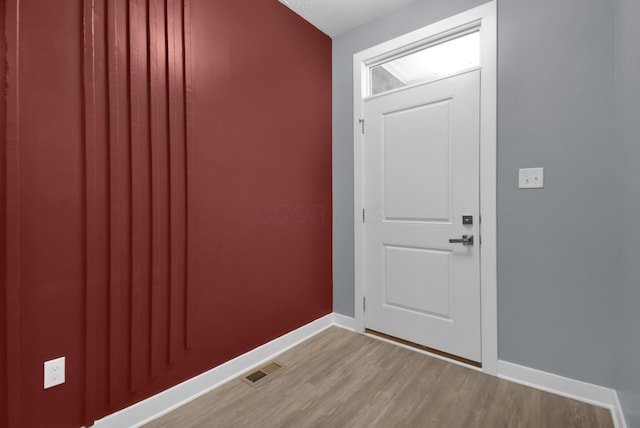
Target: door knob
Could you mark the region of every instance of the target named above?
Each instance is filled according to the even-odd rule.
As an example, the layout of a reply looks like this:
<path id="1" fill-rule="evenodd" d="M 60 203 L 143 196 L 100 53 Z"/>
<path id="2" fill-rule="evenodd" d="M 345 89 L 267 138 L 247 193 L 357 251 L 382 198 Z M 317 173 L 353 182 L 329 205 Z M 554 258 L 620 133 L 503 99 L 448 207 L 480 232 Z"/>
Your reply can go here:
<path id="1" fill-rule="evenodd" d="M 461 239 L 449 239 L 449 243 L 461 243 L 466 246 L 473 246 L 474 242 L 473 237 L 473 235 L 463 235 Z"/>

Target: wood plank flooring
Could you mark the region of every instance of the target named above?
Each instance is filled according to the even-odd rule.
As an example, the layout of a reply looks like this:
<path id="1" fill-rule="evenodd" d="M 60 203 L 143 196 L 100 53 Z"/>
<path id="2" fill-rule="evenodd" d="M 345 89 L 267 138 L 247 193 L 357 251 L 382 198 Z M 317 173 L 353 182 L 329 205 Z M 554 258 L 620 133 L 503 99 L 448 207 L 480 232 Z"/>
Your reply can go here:
<path id="1" fill-rule="evenodd" d="M 368 337 L 333 327 L 277 357 L 286 367 L 273 377 L 254 387 L 236 379 L 145 426 L 153 428 L 168 427 L 261 427 L 333 427 L 448 427 L 544 427 L 559 428 L 614 427 L 609 410 L 593 406 L 509 382 Z"/>

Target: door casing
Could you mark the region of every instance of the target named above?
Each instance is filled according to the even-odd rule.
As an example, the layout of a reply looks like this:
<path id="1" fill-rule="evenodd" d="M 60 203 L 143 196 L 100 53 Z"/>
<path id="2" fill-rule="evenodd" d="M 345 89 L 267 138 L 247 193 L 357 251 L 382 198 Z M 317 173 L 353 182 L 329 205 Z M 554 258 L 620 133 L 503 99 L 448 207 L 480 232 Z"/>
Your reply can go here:
<path id="1" fill-rule="evenodd" d="M 359 120 L 364 117 L 364 98 L 368 92 L 369 79 L 368 72 L 369 65 L 407 50 L 435 43 L 439 40 L 451 37 L 475 27 L 479 28 L 481 45 L 480 60 L 481 78 L 480 83 L 481 111 L 480 130 L 480 229 L 481 245 L 480 270 L 482 371 L 496 376 L 498 357 L 497 328 L 497 227 L 496 200 L 497 170 L 497 64 L 496 54 L 497 46 L 496 4 L 495 0 L 360 52 L 354 55 L 353 62 L 354 96 L 354 214 L 355 284 L 355 323 L 357 332 L 364 334 L 364 299 L 365 293 L 363 251 L 363 223 L 361 213 L 364 205 L 363 178 L 363 150 L 364 136 Z"/>

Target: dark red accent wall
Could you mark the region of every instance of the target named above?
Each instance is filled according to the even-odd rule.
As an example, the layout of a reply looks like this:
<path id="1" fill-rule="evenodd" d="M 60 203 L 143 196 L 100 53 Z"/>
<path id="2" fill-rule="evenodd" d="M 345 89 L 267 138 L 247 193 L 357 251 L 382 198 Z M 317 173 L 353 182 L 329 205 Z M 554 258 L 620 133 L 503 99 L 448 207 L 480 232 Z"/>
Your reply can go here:
<path id="1" fill-rule="evenodd" d="M 0 3 L 2 66 L 3 90 L 0 111 L 0 240 L 1 260 L 0 421 L 0 427 L 78 427 L 159 392 L 331 312 L 331 40 L 276 1 L 252 0 L 7 0 Z M 42 384 L 43 361 L 66 355 L 67 383 L 44 391 Z"/>
<path id="2" fill-rule="evenodd" d="M 4 87 L 6 72 L 6 60 L 5 1 L 1 0 L 0 3 L 0 35 L 0 77 L 2 84 L 0 99 L 0 278 L 6 278 L 5 267 L 5 230 L 4 225 L 6 220 L 5 213 L 5 207 L 6 195 L 5 191 L 6 163 L 5 157 L 6 151 L 4 150 L 6 137 L 6 103 L 4 93 Z M 7 409 L 6 354 L 7 350 L 6 345 L 6 316 L 4 316 L 6 305 L 4 280 L 0 280 L 0 415 L 7 415 Z"/>

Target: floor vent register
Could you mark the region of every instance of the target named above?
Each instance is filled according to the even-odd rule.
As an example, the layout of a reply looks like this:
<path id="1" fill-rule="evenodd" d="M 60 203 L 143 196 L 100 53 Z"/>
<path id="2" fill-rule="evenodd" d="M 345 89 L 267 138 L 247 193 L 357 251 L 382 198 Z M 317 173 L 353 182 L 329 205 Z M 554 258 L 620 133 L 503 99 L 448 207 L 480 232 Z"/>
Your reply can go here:
<path id="1" fill-rule="evenodd" d="M 285 368 L 283 364 L 276 362 L 271 362 L 263 367 L 248 374 L 242 377 L 240 379 L 249 385 L 255 386 L 265 381 L 270 378 L 283 368 Z"/>

